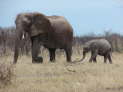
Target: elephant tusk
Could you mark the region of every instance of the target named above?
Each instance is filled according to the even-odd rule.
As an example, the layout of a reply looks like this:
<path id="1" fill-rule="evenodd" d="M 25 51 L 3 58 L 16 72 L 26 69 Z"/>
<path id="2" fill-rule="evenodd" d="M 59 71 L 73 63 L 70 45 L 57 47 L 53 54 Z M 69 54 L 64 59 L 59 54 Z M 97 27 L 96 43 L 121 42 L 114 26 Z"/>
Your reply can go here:
<path id="1" fill-rule="evenodd" d="M 23 33 L 22 38 L 23 39 L 25 39 L 25 35 Z"/>

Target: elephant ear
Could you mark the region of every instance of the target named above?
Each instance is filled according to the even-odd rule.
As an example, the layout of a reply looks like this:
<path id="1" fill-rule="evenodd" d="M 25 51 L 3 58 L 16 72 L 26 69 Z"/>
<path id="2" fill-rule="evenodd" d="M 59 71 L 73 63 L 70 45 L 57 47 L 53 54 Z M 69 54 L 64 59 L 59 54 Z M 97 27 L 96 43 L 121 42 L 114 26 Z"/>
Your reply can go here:
<path id="1" fill-rule="evenodd" d="M 31 29 L 31 36 L 35 36 L 40 34 L 44 34 L 48 32 L 49 31 L 51 26 L 49 21 L 47 17 L 45 15 L 38 13 L 34 13 L 33 15 L 33 19 Z"/>

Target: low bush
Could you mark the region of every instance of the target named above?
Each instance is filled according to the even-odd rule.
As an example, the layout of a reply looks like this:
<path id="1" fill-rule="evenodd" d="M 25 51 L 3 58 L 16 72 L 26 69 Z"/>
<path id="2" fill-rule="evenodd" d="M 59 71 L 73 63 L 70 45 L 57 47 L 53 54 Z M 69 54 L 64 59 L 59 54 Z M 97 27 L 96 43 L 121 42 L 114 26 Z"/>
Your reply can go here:
<path id="1" fill-rule="evenodd" d="M 11 83 L 12 78 L 13 74 L 13 65 L 11 64 L 0 63 L 0 87 L 2 87 L 8 85 L 10 83 Z"/>

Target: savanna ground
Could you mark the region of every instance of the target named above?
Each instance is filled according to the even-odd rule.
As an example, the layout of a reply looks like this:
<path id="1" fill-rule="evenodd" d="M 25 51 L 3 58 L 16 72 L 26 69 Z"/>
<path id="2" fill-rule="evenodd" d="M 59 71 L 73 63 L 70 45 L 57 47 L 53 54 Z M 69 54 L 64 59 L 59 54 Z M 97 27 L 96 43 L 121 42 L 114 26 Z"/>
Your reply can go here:
<path id="1" fill-rule="evenodd" d="M 13 65 L 14 76 L 13 76 L 11 84 L 10 84 L 3 88 L 0 88 L 0 92 L 123 92 L 123 53 L 115 53 L 115 52 L 112 54 L 113 64 L 104 64 L 103 61 L 103 57 L 99 56 L 97 58 L 97 63 L 89 63 L 88 61 L 90 57 L 90 53 L 83 62 L 84 63 L 73 63 L 75 64 L 68 63 L 66 62 L 66 58 L 64 52 L 60 52 L 61 54 L 59 55 L 58 53 L 56 56 L 56 62 L 54 63 L 49 62 L 49 60 L 48 53 L 43 54 L 44 62 L 43 64 L 32 64 L 30 56 L 23 56 L 19 57 L 18 63 L 15 65 Z M 8 55 L 10 56 L 6 56 L 0 57 L 0 61 L 3 62 L 10 63 L 11 60 L 12 62 L 12 55 Z M 73 53 L 72 59 L 74 60 L 78 59 L 78 60 L 83 56 L 78 53 Z"/>

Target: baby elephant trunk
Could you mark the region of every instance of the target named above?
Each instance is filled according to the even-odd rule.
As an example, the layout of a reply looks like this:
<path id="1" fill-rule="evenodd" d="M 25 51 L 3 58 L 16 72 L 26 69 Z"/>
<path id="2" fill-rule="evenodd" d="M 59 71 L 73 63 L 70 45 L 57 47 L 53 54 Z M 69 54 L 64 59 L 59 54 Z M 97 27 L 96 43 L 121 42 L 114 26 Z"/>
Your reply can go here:
<path id="1" fill-rule="evenodd" d="M 83 56 L 81 60 L 79 61 L 83 61 L 84 60 L 86 56 L 86 52 L 84 50 L 83 52 Z"/>

